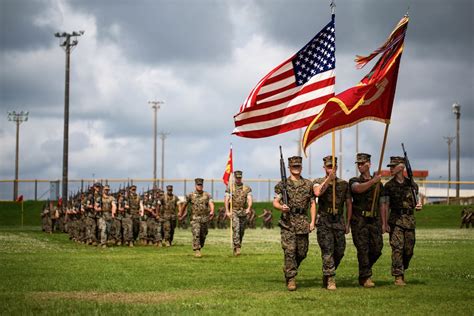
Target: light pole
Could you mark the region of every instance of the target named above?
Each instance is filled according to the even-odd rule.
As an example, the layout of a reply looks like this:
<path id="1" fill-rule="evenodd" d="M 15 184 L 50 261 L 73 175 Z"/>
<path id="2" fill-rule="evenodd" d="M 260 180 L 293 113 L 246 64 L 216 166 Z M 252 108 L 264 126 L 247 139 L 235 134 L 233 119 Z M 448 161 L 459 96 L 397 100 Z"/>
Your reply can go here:
<path id="1" fill-rule="evenodd" d="M 153 133 L 154 137 L 154 152 L 153 171 L 153 187 L 155 188 L 157 185 L 156 180 L 157 182 L 157 112 L 160 108 L 160 104 L 164 104 L 164 101 L 148 101 L 148 105 L 149 104 L 153 105 L 151 106 L 154 112 L 154 129 Z"/>
<path id="2" fill-rule="evenodd" d="M 70 71 L 70 54 L 72 50 L 78 43 L 77 37 L 78 37 L 84 34 L 84 31 L 75 32 L 75 31 L 71 33 L 61 32 L 55 33 L 54 36 L 60 39 L 60 46 L 63 47 L 66 53 L 65 85 L 64 113 L 64 125 L 63 148 L 63 164 L 62 187 L 62 200 L 65 206 L 67 205 L 68 191 L 68 146 L 69 124 L 69 93 Z"/>
<path id="3" fill-rule="evenodd" d="M 29 112 L 27 110 L 26 112 L 22 111 L 18 113 L 14 111 L 10 112 L 8 112 L 8 120 L 16 123 L 16 145 L 15 168 L 15 176 L 14 185 L 13 196 L 13 200 L 17 200 L 18 196 L 18 186 L 19 164 L 19 128 L 21 123 L 27 121 Z"/>
<path id="4" fill-rule="evenodd" d="M 164 168 L 165 162 L 164 164 L 165 150 L 165 140 L 168 134 L 170 133 L 161 132 L 160 135 L 160 137 L 162 141 L 162 148 L 161 167 L 161 188 L 163 191 L 164 187 L 164 183 L 163 185 L 164 179 Z"/>
<path id="5" fill-rule="evenodd" d="M 457 103 L 452 104 L 453 112 L 455 114 L 456 118 L 456 182 L 457 180 L 456 187 L 456 197 L 459 198 L 460 194 L 460 183 L 459 185 L 460 177 L 460 126 L 461 106 Z"/>
<path id="6" fill-rule="evenodd" d="M 448 180 L 447 199 L 447 205 L 451 204 L 450 203 L 450 191 L 451 173 L 451 143 L 453 142 L 454 138 L 455 137 L 451 137 L 447 136 L 443 138 L 446 139 L 448 146 Z"/>

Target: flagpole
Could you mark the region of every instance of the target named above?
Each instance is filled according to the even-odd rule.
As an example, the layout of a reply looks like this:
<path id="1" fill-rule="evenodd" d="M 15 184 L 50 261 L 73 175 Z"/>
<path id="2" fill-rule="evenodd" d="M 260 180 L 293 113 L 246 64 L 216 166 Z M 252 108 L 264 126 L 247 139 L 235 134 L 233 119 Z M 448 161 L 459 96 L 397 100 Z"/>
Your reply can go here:
<path id="1" fill-rule="evenodd" d="M 335 162 L 335 133 L 333 130 L 332 135 L 332 172 L 336 173 L 335 172 L 335 169 L 334 169 L 336 165 Z M 334 215 L 336 211 L 336 193 L 335 189 L 336 185 L 336 180 L 335 178 L 332 182 L 332 198 L 333 204 L 332 202 L 333 207 L 332 212 Z"/>
<path id="2" fill-rule="evenodd" d="M 332 171 L 334 171 L 335 165 L 335 131 L 332 131 L 332 167 L 333 167 Z M 336 185 L 336 179 L 334 179 L 332 184 L 332 188 L 333 214 L 335 214 L 336 204 L 336 193 L 335 189 Z M 331 13 L 334 19 L 336 5 L 335 0 L 331 0 L 330 6 L 331 10 Z"/>
<path id="3" fill-rule="evenodd" d="M 230 239 L 231 249 L 233 249 L 233 202 L 232 204 L 234 187 L 233 184 L 233 171 L 230 176 L 229 183 L 230 201 Z"/>
<path id="4" fill-rule="evenodd" d="M 233 179 L 234 181 L 233 174 L 233 157 L 232 142 L 230 145 L 230 152 L 232 153 L 231 162 L 230 175 L 229 182 L 230 202 L 229 200 L 230 212 L 230 239 L 231 249 L 233 249 L 233 226 L 232 228 L 233 222 L 233 198 L 234 190 Z"/>
<path id="5" fill-rule="evenodd" d="M 380 158 L 379 163 L 377 175 L 381 173 L 382 164 L 384 155 L 385 148 L 388 132 L 389 127 L 390 123 L 386 123 L 384 134 L 383 143 L 382 145 Z M 371 210 L 371 212 L 369 213 L 373 214 L 375 205 L 376 197 L 378 194 L 380 187 L 380 182 L 377 182 L 372 201 Z"/>

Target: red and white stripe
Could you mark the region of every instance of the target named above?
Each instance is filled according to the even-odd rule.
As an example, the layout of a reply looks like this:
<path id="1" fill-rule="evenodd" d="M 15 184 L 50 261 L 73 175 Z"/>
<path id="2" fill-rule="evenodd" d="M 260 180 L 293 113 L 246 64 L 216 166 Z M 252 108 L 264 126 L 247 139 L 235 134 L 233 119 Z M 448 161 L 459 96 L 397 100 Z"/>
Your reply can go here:
<path id="1" fill-rule="evenodd" d="M 323 108 L 327 100 L 334 96 L 335 82 L 335 69 L 329 70 L 313 76 L 305 85 L 296 86 L 292 57 L 273 70 L 262 79 L 252 91 L 240 108 L 240 112 L 234 116 L 235 126 L 233 134 L 243 137 L 258 138 L 271 136 L 299 128 L 306 127 Z"/>

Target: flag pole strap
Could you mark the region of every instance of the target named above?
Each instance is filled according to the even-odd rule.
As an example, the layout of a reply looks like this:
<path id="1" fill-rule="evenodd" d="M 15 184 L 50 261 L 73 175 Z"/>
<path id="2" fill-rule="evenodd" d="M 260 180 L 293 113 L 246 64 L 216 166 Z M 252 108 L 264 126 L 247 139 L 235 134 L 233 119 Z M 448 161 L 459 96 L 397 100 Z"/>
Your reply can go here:
<path id="1" fill-rule="evenodd" d="M 385 147 L 387 139 L 388 131 L 390 123 L 386 123 L 384 134 L 383 143 L 382 145 L 380 158 L 379 163 L 378 170 L 377 174 L 380 174 L 382 166 L 382 164 L 384 156 Z M 370 215 L 374 214 L 375 202 L 380 189 L 380 182 L 378 182 L 374 191 L 372 202 Z"/>

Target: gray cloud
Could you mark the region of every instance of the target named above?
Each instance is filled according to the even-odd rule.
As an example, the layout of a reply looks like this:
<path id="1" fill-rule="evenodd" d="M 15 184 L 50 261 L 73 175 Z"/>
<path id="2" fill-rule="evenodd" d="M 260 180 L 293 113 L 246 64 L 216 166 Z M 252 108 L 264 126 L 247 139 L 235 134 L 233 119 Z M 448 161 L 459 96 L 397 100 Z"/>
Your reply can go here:
<path id="1" fill-rule="evenodd" d="M 52 33 L 55 31 L 48 27 L 40 27 L 36 22 L 35 17 L 47 10 L 48 3 L 41 0 L 2 0 L 0 3 L 0 27 L 2 31 L 0 33 L 0 51 L 19 50 L 31 50 L 45 48 L 53 41 Z"/>
<path id="2" fill-rule="evenodd" d="M 170 1 L 158 1 L 146 0 L 133 2 L 124 0 L 116 1 L 88 1 L 71 2 L 73 6 L 81 11 L 95 16 L 98 23 L 99 40 L 111 40 L 124 49 L 131 58 L 140 63 L 164 63 L 168 64 L 174 62 L 197 63 L 201 62 L 210 63 L 222 62 L 231 52 L 231 42 L 233 35 L 233 29 L 229 19 L 229 9 L 225 2 L 214 0 L 207 0 L 203 2 L 197 2 L 188 0 Z"/>

